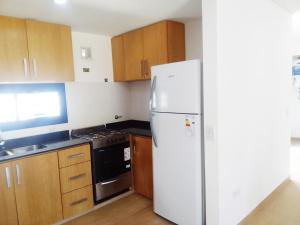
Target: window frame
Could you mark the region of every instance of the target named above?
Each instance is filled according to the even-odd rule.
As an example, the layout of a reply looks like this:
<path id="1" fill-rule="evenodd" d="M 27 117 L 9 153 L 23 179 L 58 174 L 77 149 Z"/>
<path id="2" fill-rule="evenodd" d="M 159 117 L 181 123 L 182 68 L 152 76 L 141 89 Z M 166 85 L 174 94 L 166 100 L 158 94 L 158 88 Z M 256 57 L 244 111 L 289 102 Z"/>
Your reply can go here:
<path id="1" fill-rule="evenodd" d="M 43 84 L 35 84 L 29 83 L 31 84 L 0 84 L 0 94 L 9 93 L 15 94 L 20 93 L 28 93 L 45 92 L 49 92 L 54 91 L 58 93 L 60 100 L 60 117 L 45 117 L 33 119 L 22 121 L 19 120 L 17 121 L 0 123 L 0 130 L 5 131 L 9 131 L 29 128 L 40 127 L 44 126 L 68 123 L 67 101 L 66 100 L 65 84 L 61 83 Z M 0 109 L 6 106 L 1 106 L 1 101 L 0 104 Z"/>

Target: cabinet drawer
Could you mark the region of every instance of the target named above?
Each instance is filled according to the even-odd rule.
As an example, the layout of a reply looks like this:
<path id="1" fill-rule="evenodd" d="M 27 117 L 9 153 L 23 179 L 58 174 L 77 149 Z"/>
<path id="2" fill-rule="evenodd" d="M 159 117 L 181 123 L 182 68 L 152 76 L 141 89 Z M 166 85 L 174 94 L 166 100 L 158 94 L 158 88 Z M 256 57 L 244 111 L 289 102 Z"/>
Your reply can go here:
<path id="1" fill-rule="evenodd" d="M 92 184 L 91 166 L 91 162 L 90 161 L 78 164 L 69 167 L 63 168 L 60 171 L 61 189 L 62 193 L 66 193 L 86 186 Z"/>
<path id="2" fill-rule="evenodd" d="M 90 161 L 90 145 L 88 144 L 84 145 L 82 145 L 66 149 L 67 150 L 62 150 L 58 152 L 59 160 L 59 164 L 60 168 L 66 167 L 69 166 L 83 162 Z"/>
<path id="3" fill-rule="evenodd" d="M 63 205 L 64 218 L 67 218 L 84 212 L 92 208 L 93 206 L 93 200 L 92 187 L 91 185 L 84 188 L 77 190 L 71 192 L 63 195 L 62 199 Z"/>

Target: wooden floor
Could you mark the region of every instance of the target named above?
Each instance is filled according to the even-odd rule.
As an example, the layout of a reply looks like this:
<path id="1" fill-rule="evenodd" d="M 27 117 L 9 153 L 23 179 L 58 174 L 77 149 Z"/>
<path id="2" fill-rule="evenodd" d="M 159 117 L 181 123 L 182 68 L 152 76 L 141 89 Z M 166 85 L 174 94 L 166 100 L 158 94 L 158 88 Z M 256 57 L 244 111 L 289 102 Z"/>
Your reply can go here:
<path id="1" fill-rule="evenodd" d="M 290 175 L 292 180 L 288 180 L 285 182 L 278 188 L 264 201 L 245 219 L 239 225 L 300 225 L 300 139 L 297 140 L 292 140 L 292 144 L 290 153 L 291 157 L 290 164 Z"/>
<path id="2" fill-rule="evenodd" d="M 132 194 L 117 201 L 96 210 L 92 212 L 74 220 L 68 222 L 63 225 L 170 225 L 171 223 L 165 220 L 154 213 L 153 214 L 152 202 L 149 200 L 141 196 L 136 194 Z"/>
<path id="3" fill-rule="evenodd" d="M 300 184 L 294 181 L 289 180 L 284 183 L 277 189 L 261 204 L 245 219 L 239 225 L 300 225 Z"/>

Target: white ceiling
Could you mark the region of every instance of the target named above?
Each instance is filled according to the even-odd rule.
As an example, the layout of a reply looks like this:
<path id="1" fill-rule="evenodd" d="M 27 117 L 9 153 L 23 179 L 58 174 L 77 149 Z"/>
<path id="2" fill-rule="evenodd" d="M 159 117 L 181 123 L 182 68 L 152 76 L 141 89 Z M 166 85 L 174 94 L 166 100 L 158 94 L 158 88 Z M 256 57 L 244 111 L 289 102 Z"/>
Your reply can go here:
<path id="1" fill-rule="evenodd" d="M 68 0 L 67 5 L 55 5 L 52 0 L 0 0 L 0 15 L 5 15 L 18 17 L 35 19 L 57 23 L 66 24 L 72 26 L 73 30 L 87 32 L 96 33 L 106 35 L 114 35 L 164 19 L 172 19 L 182 21 L 201 17 L 201 0 Z"/>
<path id="2" fill-rule="evenodd" d="M 272 0 L 277 3 L 278 3 L 278 4 L 292 13 L 297 13 L 295 12 L 300 11 L 300 0 Z"/>

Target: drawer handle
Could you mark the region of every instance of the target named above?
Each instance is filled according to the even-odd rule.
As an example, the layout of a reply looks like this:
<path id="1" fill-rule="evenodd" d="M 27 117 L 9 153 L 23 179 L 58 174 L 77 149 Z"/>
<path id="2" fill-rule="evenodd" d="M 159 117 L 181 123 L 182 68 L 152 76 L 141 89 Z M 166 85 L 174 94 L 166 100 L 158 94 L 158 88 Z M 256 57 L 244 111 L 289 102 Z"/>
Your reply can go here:
<path id="1" fill-rule="evenodd" d="M 83 198 L 77 201 L 73 201 L 75 202 L 70 203 L 70 206 L 74 206 L 82 203 L 87 201 L 89 199 L 87 198 Z"/>
<path id="2" fill-rule="evenodd" d="M 20 168 L 19 164 L 16 164 L 16 170 L 17 184 L 20 185 L 21 183 L 21 178 L 20 175 L 21 177 L 20 172 Z"/>
<path id="3" fill-rule="evenodd" d="M 70 177 L 69 178 L 70 181 L 82 178 L 82 177 L 86 176 L 86 173 L 83 173 L 78 175 Z"/>
<path id="4" fill-rule="evenodd" d="M 10 167 L 6 167 L 5 169 L 6 179 L 7 184 L 7 188 L 11 188 L 11 180 Z"/>
<path id="5" fill-rule="evenodd" d="M 79 153 L 77 154 L 69 155 L 68 158 L 71 159 L 77 158 L 80 157 L 84 157 L 85 154 L 83 153 Z"/>

